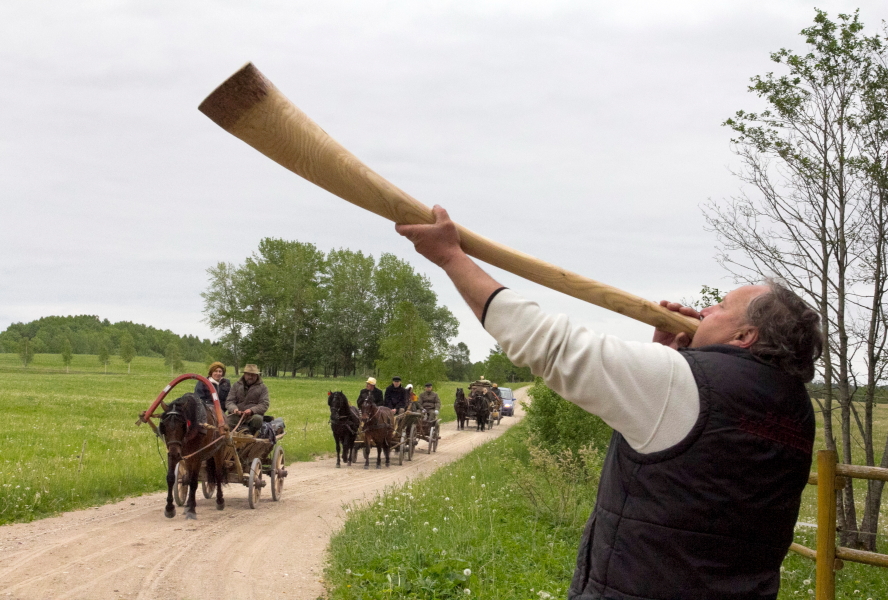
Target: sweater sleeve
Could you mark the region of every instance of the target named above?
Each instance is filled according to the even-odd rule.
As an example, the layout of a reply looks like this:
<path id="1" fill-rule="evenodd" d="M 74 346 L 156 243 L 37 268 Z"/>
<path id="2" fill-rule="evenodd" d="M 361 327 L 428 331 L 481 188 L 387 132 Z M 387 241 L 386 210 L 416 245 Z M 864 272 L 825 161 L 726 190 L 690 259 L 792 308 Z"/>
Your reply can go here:
<path id="1" fill-rule="evenodd" d="M 543 378 L 547 385 L 565 398 L 591 413 L 598 415 L 610 426 L 621 433 L 633 449 L 642 453 L 651 453 L 668 448 L 679 442 L 690 432 L 699 414 L 699 394 L 689 364 L 677 351 L 659 344 L 622 341 L 615 337 L 596 333 L 581 326 L 573 327 L 565 315 L 548 315 L 535 303 L 522 298 L 512 290 L 503 290 L 490 300 L 483 325 L 498 342 L 513 363 L 529 367 L 534 374 Z"/>

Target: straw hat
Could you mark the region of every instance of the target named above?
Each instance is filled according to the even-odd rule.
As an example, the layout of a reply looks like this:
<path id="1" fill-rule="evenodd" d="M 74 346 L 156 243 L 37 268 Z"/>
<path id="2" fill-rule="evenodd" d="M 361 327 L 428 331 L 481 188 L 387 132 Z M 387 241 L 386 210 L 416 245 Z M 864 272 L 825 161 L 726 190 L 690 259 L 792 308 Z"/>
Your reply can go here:
<path id="1" fill-rule="evenodd" d="M 243 374 L 254 374 L 259 375 L 261 374 L 256 364 L 246 364 L 243 370 Z"/>
<path id="2" fill-rule="evenodd" d="M 367 383 L 375 386 L 377 382 L 377 381 L 375 378 L 371 377 L 369 377 L 366 382 Z"/>

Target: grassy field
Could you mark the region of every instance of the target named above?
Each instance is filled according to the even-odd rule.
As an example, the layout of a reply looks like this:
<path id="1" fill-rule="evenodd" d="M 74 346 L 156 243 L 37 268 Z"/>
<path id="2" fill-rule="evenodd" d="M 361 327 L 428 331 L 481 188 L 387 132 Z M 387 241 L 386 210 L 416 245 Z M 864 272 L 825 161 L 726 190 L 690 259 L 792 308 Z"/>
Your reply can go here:
<path id="1" fill-rule="evenodd" d="M 22 368 L 16 354 L 0 354 L 0 406 L 5 424 L 0 433 L 0 524 L 39 518 L 67 510 L 100 504 L 128 496 L 165 489 L 165 448 L 147 426 L 135 427 L 138 414 L 145 410 L 172 377 L 161 359 L 138 357 L 132 362 L 130 374 L 118 357 L 113 358 L 106 375 L 96 356 L 76 355 L 67 374 L 59 355 L 37 355 L 29 368 Z M 284 417 L 289 431 L 282 441 L 288 460 L 306 460 L 335 451 L 328 421 L 327 390 L 343 390 L 353 403 L 364 380 L 352 378 L 266 378 L 271 398 L 270 414 Z M 437 390 L 442 399 L 442 418 L 453 420 L 452 398 L 458 383 L 442 384 Z M 205 364 L 186 362 L 185 372 L 205 373 Z M 194 388 L 187 381 L 170 393 L 172 398 Z"/>
<path id="2" fill-rule="evenodd" d="M 512 468 L 517 462 L 527 469 L 526 431 L 520 424 L 496 440 L 423 480 L 389 490 L 367 507 L 350 506 L 351 516 L 343 530 L 332 539 L 327 579 L 333 600 L 371 600 L 387 598 L 433 599 L 478 597 L 507 600 L 531 600 L 564 597 L 573 572 L 582 524 L 558 524 L 536 509 L 521 490 Z M 844 568 L 837 573 L 837 599 L 883 600 L 888 598 L 888 570 L 846 562 Z M 784 562 L 779 600 L 813 597 L 814 562 L 791 553 Z M 816 522 L 816 488 L 809 486 L 804 497 L 795 541 L 814 548 L 816 530 L 804 524 Z M 888 551 L 888 510 L 883 509 L 879 550 Z M 888 430 L 888 407 L 879 406 L 877 412 L 880 441 Z M 823 448 L 821 438 L 816 447 Z"/>

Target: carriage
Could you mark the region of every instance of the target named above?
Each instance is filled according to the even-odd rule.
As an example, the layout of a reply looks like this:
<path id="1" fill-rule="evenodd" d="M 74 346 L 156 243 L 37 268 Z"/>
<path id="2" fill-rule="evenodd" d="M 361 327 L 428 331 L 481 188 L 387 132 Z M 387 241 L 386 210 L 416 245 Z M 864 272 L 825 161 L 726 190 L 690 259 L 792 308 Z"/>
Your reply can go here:
<path id="1" fill-rule="evenodd" d="M 280 501 L 284 483 L 287 473 L 283 447 L 277 442 L 286 432 L 276 435 L 276 442 L 256 437 L 242 431 L 236 431 L 229 434 L 229 441 L 225 449 L 224 461 L 228 476 L 228 483 L 240 483 L 248 488 L 248 505 L 252 510 L 258 506 L 262 489 L 269 484 L 273 501 Z M 183 506 L 187 498 L 188 490 L 185 463 L 180 461 L 176 466 L 173 493 L 177 505 Z M 215 484 L 208 483 L 205 461 L 201 466 L 198 478 L 204 498 L 209 499 L 214 497 L 216 490 Z"/>
<path id="2" fill-rule="evenodd" d="M 427 442 L 427 453 L 430 454 L 436 451 L 440 433 L 440 418 L 433 421 L 425 420 L 422 413 L 414 412 L 404 412 L 394 416 L 395 427 L 390 435 L 390 449 L 397 451 L 398 465 L 402 465 L 406 456 L 408 461 L 412 459 L 419 439 Z M 361 429 L 359 431 L 352 450 L 351 462 L 356 462 L 359 451 L 368 446 Z M 371 440 L 370 447 L 375 447 Z"/>
<path id="3" fill-rule="evenodd" d="M 490 428 L 501 422 L 502 415 L 501 410 L 501 401 L 493 394 L 489 392 L 491 384 L 485 380 L 480 380 L 471 384 L 468 399 L 468 405 L 466 411 L 466 419 L 475 421 L 476 427 L 480 426 L 478 419 L 478 411 L 474 401 L 476 395 L 483 395 L 489 398 L 489 411 L 485 420 L 485 424 Z M 491 396 L 497 398 L 495 402 Z"/>
<path id="4" fill-rule="evenodd" d="M 217 486 L 207 474 L 207 461 L 199 459 L 206 456 L 205 451 L 213 452 L 213 460 L 220 459 L 225 466 L 219 472 L 227 472 L 227 483 L 240 483 L 248 488 L 248 503 L 251 508 L 256 508 L 263 488 L 270 483 L 272 500 L 277 501 L 281 498 L 284 480 L 287 474 L 283 447 L 277 442 L 284 434 L 283 418 L 273 421 L 274 441 L 239 431 L 228 431 L 226 427 L 216 431 L 216 426 L 206 423 L 206 429 L 215 431 L 213 441 L 176 462 L 173 474 L 172 498 L 179 507 L 187 503 L 190 479 L 187 464 L 198 470 L 198 478 L 204 497 L 210 499 L 217 495 Z M 203 376 L 192 374 L 185 374 L 177 377 L 166 387 L 145 412 L 141 413 L 135 424 L 148 423 L 157 436 L 162 436 L 163 429 L 154 424 L 152 420 L 163 416 L 154 414 L 159 405 L 163 407 L 164 415 L 169 414 L 163 400 L 172 388 L 183 381 L 193 379 L 203 382 L 207 389 L 214 390 L 212 384 Z M 215 423 L 224 423 L 224 418 L 217 394 L 213 392 Z M 168 498 L 167 516 L 171 517 L 175 512 Z M 221 501 L 221 492 L 217 500 L 217 506 Z M 194 403 L 201 404 L 200 400 L 195 398 Z M 191 396 L 187 393 L 183 398 Z"/>

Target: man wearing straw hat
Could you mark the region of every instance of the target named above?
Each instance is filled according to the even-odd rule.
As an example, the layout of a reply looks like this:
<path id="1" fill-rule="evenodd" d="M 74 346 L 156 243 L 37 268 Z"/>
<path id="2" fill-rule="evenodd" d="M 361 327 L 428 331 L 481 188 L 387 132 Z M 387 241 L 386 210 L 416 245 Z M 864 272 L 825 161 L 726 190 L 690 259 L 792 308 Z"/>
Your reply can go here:
<path id="1" fill-rule="evenodd" d="M 515 365 L 527 366 L 566 399 L 599 416 L 615 430 L 602 471 L 596 506 L 583 534 L 568 598 L 578 600 L 744 600 L 776 598 L 780 582 L 779 568 L 789 546 L 810 467 L 815 425 L 811 403 L 804 384 L 812 379 L 823 346 L 818 315 L 801 298 L 777 282 L 741 287 L 727 294 L 720 304 L 699 311 L 664 301 L 660 305 L 701 320 L 693 339 L 656 330 L 652 343 L 627 342 L 571 325 L 564 315 L 546 315 L 538 305 L 501 286 L 462 251 L 456 227 L 442 208 L 436 206 L 434 225 L 397 225 L 397 231 L 412 241 L 418 252 L 445 270 L 475 314 Z"/>
<path id="2" fill-rule="evenodd" d="M 256 364 L 247 364 L 244 368 L 242 377 L 233 385 L 226 402 L 226 408 L 229 413 L 226 419 L 229 429 L 237 426 L 239 422 L 241 427 L 247 426 L 250 432 L 255 435 L 261 428 L 263 424 L 263 416 L 268 409 L 270 404 L 268 388 L 262 381 L 260 372 Z"/>
<path id="3" fill-rule="evenodd" d="M 360 391 L 356 404 L 359 409 L 360 409 L 367 398 L 371 399 L 375 405 L 382 406 L 384 400 L 382 392 L 376 387 L 377 379 L 370 377 L 366 380 L 365 389 Z"/>

